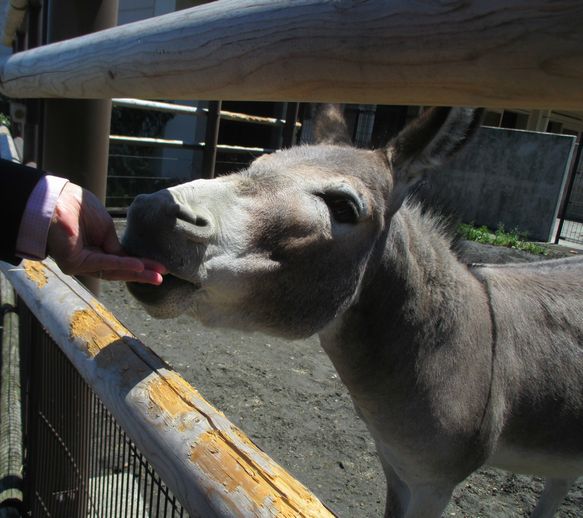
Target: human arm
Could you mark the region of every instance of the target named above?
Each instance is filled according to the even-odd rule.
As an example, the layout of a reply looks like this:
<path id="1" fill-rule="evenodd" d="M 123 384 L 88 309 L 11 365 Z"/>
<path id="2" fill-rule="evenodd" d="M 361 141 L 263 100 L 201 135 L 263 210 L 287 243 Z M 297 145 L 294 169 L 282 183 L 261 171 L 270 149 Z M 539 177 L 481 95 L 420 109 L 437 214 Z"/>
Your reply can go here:
<path id="1" fill-rule="evenodd" d="M 0 160 L 0 260 L 6 261 L 15 265 L 19 263 L 21 259 L 16 253 L 17 243 L 21 222 L 26 208 L 27 202 L 38 183 L 44 176 L 44 172 L 6 160 Z"/>
<path id="2" fill-rule="evenodd" d="M 123 251 L 115 233 L 113 222 L 103 205 L 91 193 L 64 179 L 47 175 L 43 171 L 6 160 L 0 160 L 0 259 L 17 265 L 23 257 L 38 260 L 42 259 L 49 253 L 66 273 L 90 275 L 107 279 L 160 284 L 165 270 L 163 266 L 153 261 L 127 257 Z"/>

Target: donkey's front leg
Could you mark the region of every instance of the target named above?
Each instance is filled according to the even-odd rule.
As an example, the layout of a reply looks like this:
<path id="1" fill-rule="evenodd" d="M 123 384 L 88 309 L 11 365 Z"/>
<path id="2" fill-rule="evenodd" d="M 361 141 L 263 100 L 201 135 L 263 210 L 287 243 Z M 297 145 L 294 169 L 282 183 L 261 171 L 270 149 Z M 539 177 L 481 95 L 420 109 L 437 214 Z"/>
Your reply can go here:
<path id="1" fill-rule="evenodd" d="M 442 482 L 419 484 L 408 484 L 397 475 L 391 466 L 383 462 L 383 466 L 387 482 L 387 497 L 385 511 L 385 518 L 440 518 L 451 497 L 456 484 Z"/>
<path id="2" fill-rule="evenodd" d="M 404 515 L 405 518 L 440 518 L 450 499 L 455 486 L 449 486 L 428 484 L 421 486 L 411 487 L 411 496 L 408 507 Z"/>
<path id="3" fill-rule="evenodd" d="M 399 477 L 390 465 L 383 461 L 382 462 L 387 484 L 387 491 L 385 511 L 385 518 L 400 518 L 404 516 L 410 500 L 410 491 L 408 487 Z"/>
<path id="4" fill-rule="evenodd" d="M 544 489 L 537 504 L 530 517 L 531 518 L 552 518 L 569 491 L 576 478 L 568 479 L 551 479 L 546 479 Z"/>

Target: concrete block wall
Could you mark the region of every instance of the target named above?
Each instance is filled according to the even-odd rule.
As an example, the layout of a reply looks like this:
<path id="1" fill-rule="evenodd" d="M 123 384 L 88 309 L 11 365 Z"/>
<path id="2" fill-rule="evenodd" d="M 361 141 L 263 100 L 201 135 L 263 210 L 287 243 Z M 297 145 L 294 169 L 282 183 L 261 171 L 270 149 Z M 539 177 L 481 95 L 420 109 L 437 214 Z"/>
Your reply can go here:
<path id="1" fill-rule="evenodd" d="M 431 198 L 444 208 L 460 218 L 463 222 L 487 226 L 495 230 L 501 223 L 506 230 L 517 230 L 527 233 L 529 240 L 549 241 L 553 238 L 552 233 L 575 144 L 575 137 L 563 135 L 486 127 L 482 127 L 471 143 L 457 156 L 440 170 L 429 175 L 426 185 L 422 188 L 422 198 Z"/>

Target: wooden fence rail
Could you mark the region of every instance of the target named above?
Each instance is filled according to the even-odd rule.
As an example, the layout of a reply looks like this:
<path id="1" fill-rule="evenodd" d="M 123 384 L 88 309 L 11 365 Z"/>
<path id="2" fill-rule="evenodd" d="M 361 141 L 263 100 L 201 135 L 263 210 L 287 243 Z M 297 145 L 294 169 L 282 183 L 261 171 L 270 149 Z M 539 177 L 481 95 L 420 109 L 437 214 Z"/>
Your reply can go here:
<path id="1" fill-rule="evenodd" d="M 282 516 L 329 517 L 333 516 L 311 493 L 260 450 L 220 412 L 203 399 L 197 391 L 145 346 L 83 287 L 70 277 L 64 275 L 51 260 L 40 263 L 25 261 L 18 269 L 0 261 L 0 267 L 25 303 L 142 452 L 191 516 L 215 517 L 250 516 Z"/>
<path id="2" fill-rule="evenodd" d="M 0 91 L 10 97 L 35 97 L 101 98 L 126 97 L 145 98 L 319 101 L 366 103 L 444 105 L 476 105 L 492 107 L 583 109 L 581 86 L 583 79 L 583 4 L 577 0 L 477 0 L 446 2 L 410 2 L 406 0 L 272 0 L 220 0 L 194 8 L 106 30 L 12 55 L 1 64 Z"/>

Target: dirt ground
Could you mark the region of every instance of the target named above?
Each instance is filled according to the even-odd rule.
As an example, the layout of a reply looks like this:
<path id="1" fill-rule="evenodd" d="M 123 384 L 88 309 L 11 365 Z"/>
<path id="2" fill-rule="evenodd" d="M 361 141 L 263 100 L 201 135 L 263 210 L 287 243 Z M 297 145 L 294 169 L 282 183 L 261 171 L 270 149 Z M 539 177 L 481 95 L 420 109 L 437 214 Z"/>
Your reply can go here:
<path id="1" fill-rule="evenodd" d="M 385 481 L 373 444 L 363 424 L 356 415 L 348 395 L 316 338 L 292 342 L 257 334 L 249 335 L 231 331 L 208 329 L 184 316 L 171 321 L 157 321 L 149 317 L 132 298 L 122 283 L 104 283 L 101 299 L 130 329 L 248 434 L 252 440 L 308 487 L 341 518 L 382 517 L 385 494 Z M 484 468 L 469 478 L 457 488 L 444 517 L 528 517 L 542 488 L 540 479 Z M 469 243 L 464 245 L 463 258 L 469 262 L 494 262 L 536 260 L 534 256 L 507 249 Z M 583 516 L 583 479 L 579 479 L 556 516 L 573 518 Z"/>

